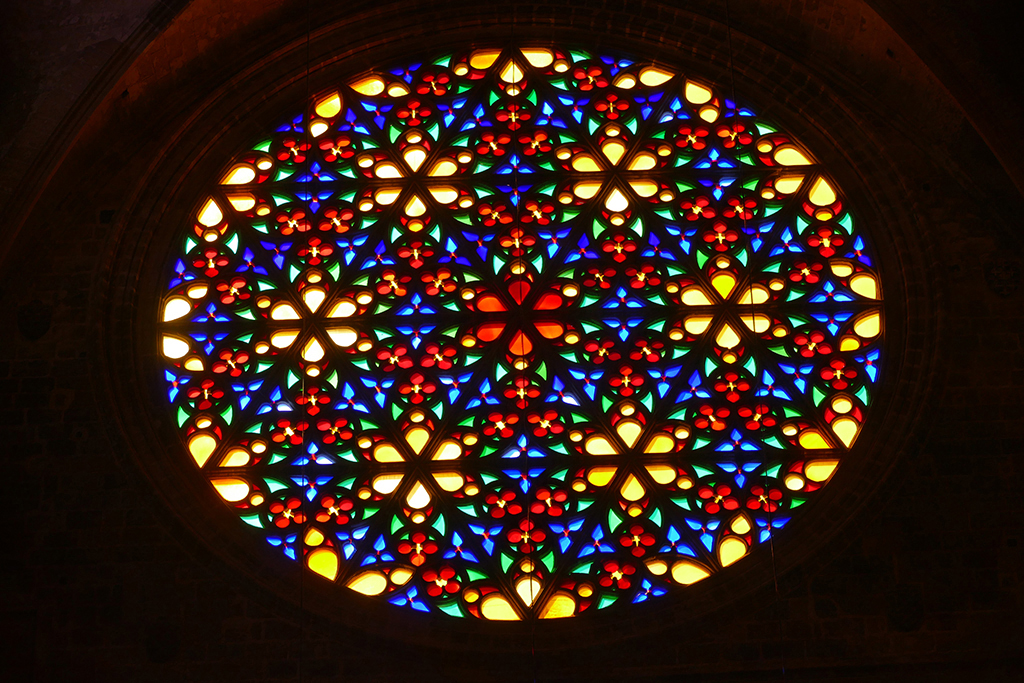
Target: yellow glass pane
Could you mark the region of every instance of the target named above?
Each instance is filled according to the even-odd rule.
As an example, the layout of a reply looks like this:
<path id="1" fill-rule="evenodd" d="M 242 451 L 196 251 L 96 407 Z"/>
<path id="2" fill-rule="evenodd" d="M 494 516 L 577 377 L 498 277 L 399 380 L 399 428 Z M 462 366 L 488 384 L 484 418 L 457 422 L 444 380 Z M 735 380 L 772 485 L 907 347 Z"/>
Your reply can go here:
<path id="1" fill-rule="evenodd" d="M 655 482 L 664 485 L 671 483 L 675 480 L 676 474 L 675 468 L 667 465 L 646 465 L 645 468 Z M 651 453 L 656 451 L 647 451 Z"/>
<path id="2" fill-rule="evenodd" d="M 652 181 L 629 181 L 630 186 L 640 197 L 650 197 L 657 193 L 659 188 L 658 184 Z"/>
<path id="3" fill-rule="evenodd" d="M 391 97 L 401 97 L 410 93 L 408 87 L 404 83 L 398 82 L 394 82 L 387 87 L 387 94 Z"/>
<path id="4" fill-rule="evenodd" d="M 838 396 L 832 399 L 831 405 L 832 409 L 836 411 L 837 413 L 842 414 L 848 413 L 853 407 L 853 402 L 848 398 L 844 396 Z"/>
<path id="5" fill-rule="evenodd" d="M 354 302 L 348 299 L 339 299 L 332 307 L 328 314 L 328 318 L 341 318 L 351 316 L 357 312 L 357 308 Z"/>
<path id="6" fill-rule="evenodd" d="M 873 275 L 865 273 L 860 273 L 851 278 L 850 285 L 851 289 L 856 293 L 867 298 L 874 299 L 878 299 L 878 291 L 877 282 Z"/>
<path id="7" fill-rule="evenodd" d="M 548 601 L 540 611 L 539 618 L 544 619 L 564 618 L 574 616 L 576 605 L 575 599 L 567 593 L 561 591 L 554 594 Z"/>
<path id="8" fill-rule="evenodd" d="M 668 565 L 664 560 L 657 558 L 646 560 L 645 564 L 652 574 L 659 576 L 664 575 L 668 570 Z"/>
<path id="9" fill-rule="evenodd" d="M 271 319 L 276 320 L 296 320 L 300 319 L 300 316 L 294 307 L 289 303 L 279 303 L 271 310 Z"/>
<path id="10" fill-rule="evenodd" d="M 774 153 L 774 159 L 778 164 L 787 166 L 804 165 L 809 165 L 811 162 L 801 151 L 792 146 L 784 145 L 776 149 Z"/>
<path id="11" fill-rule="evenodd" d="M 642 499 L 646 493 L 646 490 L 639 480 L 631 473 L 626 480 L 620 489 L 620 493 L 624 499 L 632 502 Z"/>
<path id="12" fill-rule="evenodd" d="M 437 188 L 429 188 L 429 191 L 435 200 L 440 204 L 447 205 L 454 203 L 458 199 L 459 195 L 458 191 L 450 187 L 439 187 Z"/>
<path id="13" fill-rule="evenodd" d="M 812 186 L 809 195 L 809 202 L 816 206 L 827 206 L 835 202 L 837 198 L 835 191 L 825 178 L 819 177 Z"/>
<path id="14" fill-rule="evenodd" d="M 410 508 L 417 510 L 427 507 L 431 501 L 431 495 L 421 482 L 417 481 L 413 486 L 406 498 L 406 502 Z"/>
<path id="15" fill-rule="evenodd" d="M 165 335 L 162 340 L 162 349 L 165 356 L 171 359 L 177 359 L 185 356 L 190 351 L 190 345 L 185 341 L 177 337 Z"/>
<path id="16" fill-rule="evenodd" d="M 168 300 L 165 305 L 163 319 L 164 322 L 176 320 L 188 314 L 192 308 L 191 304 L 187 299 L 180 297 L 175 297 Z"/>
<path id="17" fill-rule="evenodd" d="M 362 573 L 349 580 L 347 586 L 351 589 L 362 594 L 371 596 L 381 594 L 387 587 L 387 578 L 380 572 L 371 570 Z"/>
<path id="18" fill-rule="evenodd" d="M 685 86 L 684 93 L 686 100 L 692 104 L 704 104 L 711 100 L 713 95 L 710 89 L 702 85 L 688 80 Z"/>
<path id="19" fill-rule="evenodd" d="M 606 486 L 613 478 L 617 470 L 617 467 L 596 467 L 590 469 L 587 474 L 587 480 L 592 484 L 599 487 Z"/>
<path id="20" fill-rule="evenodd" d="M 446 491 L 451 492 L 459 490 L 464 483 L 464 479 L 460 474 L 452 472 L 443 473 L 434 473 L 433 475 L 440 488 Z"/>
<path id="21" fill-rule="evenodd" d="M 462 448 L 459 443 L 453 440 L 445 440 L 435 451 L 432 460 L 451 460 L 459 458 L 462 454 Z"/>
<path id="22" fill-rule="evenodd" d="M 743 515 L 739 515 L 733 519 L 730 525 L 730 529 L 735 533 L 740 535 L 744 535 L 750 532 L 752 527 L 751 526 L 748 519 Z"/>
<path id="23" fill-rule="evenodd" d="M 711 281 L 712 285 L 723 299 L 727 298 L 735 286 L 737 281 L 735 276 L 730 271 L 720 271 L 713 276 Z"/>
<path id="24" fill-rule="evenodd" d="M 681 300 L 683 304 L 692 306 L 703 305 L 709 305 L 713 303 L 701 288 L 694 286 L 684 290 Z"/>
<path id="25" fill-rule="evenodd" d="M 714 122 L 718 117 L 720 112 L 718 108 L 712 105 L 708 105 L 701 108 L 699 112 L 700 118 L 709 123 Z"/>
<path id="26" fill-rule="evenodd" d="M 399 452 L 393 445 L 386 443 L 377 445 L 373 452 L 374 459 L 379 462 L 401 462 L 405 460 Z"/>
<path id="27" fill-rule="evenodd" d="M 324 133 L 329 129 L 329 125 L 325 121 L 317 120 L 312 122 L 310 126 L 310 132 L 313 138 L 318 137 Z"/>
<path id="28" fill-rule="evenodd" d="M 723 348 L 730 349 L 739 345 L 741 341 L 740 337 L 732 327 L 727 323 L 723 325 L 716 337 L 716 343 Z"/>
<path id="29" fill-rule="evenodd" d="M 481 70 L 488 69 L 496 60 L 500 54 L 499 50 L 488 49 L 484 50 L 478 50 L 470 55 L 469 63 L 472 68 Z"/>
<path id="30" fill-rule="evenodd" d="M 531 606 L 542 589 L 542 584 L 535 576 L 525 576 L 516 582 L 516 591 L 522 601 L 527 607 Z"/>
<path id="31" fill-rule="evenodd" d="M 339 565 L 339 559 L 337 555 L 333 550 L 326 548 L 318 548 L 310 553 L 307 559 L 307 564 L 312 571 L 332 581 L 337 577 Z"/>
<path id="32" fill-rule="evenodd" d="M 743 305 L 754 305 L 766 302 L 770 297 L 770 293 L 767 288 L 762 285 L 754 285 L 744 291 L 737 303 Z"/>
<path id="33" fill-rule="evenodd" d="M 404 210 L 409 217 L 418 217 L 423 215 L 426 211 L 426 207 L 422 200 L 415 194 L 407 203 Z"/>
<path id="34" fill-rule="evenodd" d="M 524 70 L 514 61 L 509 61 L 501 71 L 499 75 L 500 80 L 506 83 L 517 83 L 524 78 Z"/>
<path id="35" fill-rule="evenodd" d="M 286 348 L 294 342 L 298 335 L 298 331 L 280 331 L 273 334 L 270 340 L 272 345 L 276 348 Z"/>
<path id="36" fill-rule="evenodd" d="M 625 153 L 626 149 L 624 144 L 620 141 L 616 139 L 611 139 L 604 143 L 601 148 L 602 153 L 603 153 L 612 165 L 617 164 L 621 159 Z"/>
<path id="37" fill-rule="evenodd" d="M 573 191 L 576 196 L 583 199 L 589 199 L 594 197 L 599 191 L 602 185 L 600 182 L 582 182 L 575 185 Z"/>
<path id="38" fill-rule="evenodd" d="M 209 198 L 198 213 L 198 222 L 203 225 L 209 227 L 213 227 L 219 224 L 223 219 L 223 214 L 220 208 L 213 198 Z"/>
<path id="39" fill-rule="evenodd" d="M 609 455 L 617 453 L 616 449 L 608 439 L 602 435 L 593 435 L 586 440 L 585 447 L 586 452 L 592 455 Z"/>
<path id="40" fill-rule="evenodd" d="M 537 68 L 544 68 L 550 66 L 554 60 L 554 55 L 550 50 L 537 48 L 528 48 L 521 50 L 528 63 Z"/>
<path id="41" fill-rule="evenodd" d="M 652 438 L 645 447 L 644 452 L 657 454 L 664 453 L 668 453 L 673 451 L 675 447 L 675 440 L 670 436 L 663 433 L 659 433 Z"/>
<path id="42" fill-rule="evenodd" d="M 232 207 L 237 211 L 242 212 L 248 211 L 254 207 L 256 203 L 256 200 L 254 196 L 250 194 L 240 194 L 236 195 L 229 195 L 227 198 Z"/>
<path id="43" fill-rule="evenodd" d="M 311 337 L 302 350 L 302 358 L 309 362 L 319 362 L 325 355 L 325 351 L 322 345 L 316 337 Z"/>
<path id="44" fill-rule="evenodd" d="M 805 484 L 804 478 L 795 473 L 791 473 L 785 476 L 784 482 L 787 489 L 795 491 L 802 490 Z"/>
<path id="45" fill-rule="evenodd" d="M 413 172 L 418 170 L 426 158 L 426 152 L 422 147 L 410 146 L 403 153 L 403 158 Z"/>
<path id="46" fill-rule="evenodd" d="M 779 193 L 785 195 L 791 194 L 797 191 L 800 187 L 804 179 L 804 176 L 801 175 L 797 176 L 784 176 L 777 179 L 774 183 L 775 190 Z"/>
<path id="47" fill-rule="evenodd" d="M 188 370 L 195 372 L 200 372 L 204 370 L 205 366 L 203 362 L 200 358 L 196 357 L 192 357 L 187 359 L 184 363 L 184 367 Z"/>
<path id="48" fill-rule="evenodd" d="M 649 170 L 655 168 L 657 165 L 657 160 L 655 156 L 648 152 L 642 152 L 633 157 L 628 166 L 628 170 L 636 171 Z"/>
<path id="49" fill-rule="evenodd" d="M 640 82 L 645 86 L 651 87 L 661 85 L 674 77 L 673 73 L 654 67 L 646 67 L 640 71 L 639 78 Z"/>
<path id="50" fill-rule="evenodd" d="M 881 322 L 879 312 L 873 311 L 857 319 L 853 328 L 855 333 L 864 338 L 872 338 L 876 336 L 880 333 Z"/>
<path id="51" fill-rule="evenodd" d="M 411 570 L 403 567 L 399 567 L 391 571 L 389 577 L 392 583 L 396 585 L 404 585 L 411 579 L 414 574 Z"/>
<path id="52" fill-rule="evenodd" d="M 420 454 L 428 441 L 431 434 L 425 428 L 417 426 L 408 430 L 405 435 L 405 439 L 416 454 Z"/>
<path id="53" fill-rule="evenodd" d="M 376 165 L 374 169 L 374 174 L 377 178 L 390 179 L 404 177 L 401 171 L 394 163 L 388 162 L 383 162 Z"/>
<path id="54" fill-rule="evenodd" d="M 798 436 L 798 441 L 801 447 L 811 450 L 830 448 L 830 444 L 826 441 L 818 431 L 813 429 L 806 429 Z"/>
<path id="55" fill-rule="evenodd" d="M 805 474 L 808 479 L 815 482 L 824 482 L 833 474 L 840 461 L 832 459 L 833 460 L 817 460 L 808 462 L 805 468 Z"/>
<path id="56" fill-rule="evenodd" d="M 188 446 L 191 454 L 199 467 L 203 467 L 217 446 L 217 441 L 212 435 L 201 433 L 191 437 Z"/>
<path id="57" fill-rule="evenodd" d="M 859 423 L 851 417 L 840 417 L 832 422 L 831 426 L 833 430 L 843 443 L 848 447 L 852 446 L 858 435 L 860 427 Z"/>
<path id="58" fill-rule="evenodd" d="M 239 467 L 247 465 L 250 459 L 249 453 L 244 450 L 239 448 L 235 448 L 228 452 L 228 453 L 220 464 L 221 467 Z"/>
<path id="59" fill-rule="evenodd" d="M 386 188 L 377 191 L 374 196 L 375 200 L 380 204 L 386 206 L 390 205 L 396 201 L 400 193 L 399 189 Z"/>
<path id="60" fill-rule="evenodd" d="M 722 566 L 726 567 L 734 563 L 747 554 L 747 546 L 745 542 L 739 538 L 734 536 L 729 536 L 722 539 L 719 545 L 718 552 L 719 560 Z"/>
<path id="61" fill-rule="evenodd" d="M 346 327 L 340 328 L 331 328 L 326 330 L 329 337 L 337 346 L 344 348 L 352 346 L 358 340 L 358 334 L 354 329 Z"/>
<path id="62" fill-rule="evenodd" d="M 398 488 L 403 478 L 403 474 L 382 474 L 374 477 L 371 483 L 372 488 L 379 493 L 386 495 L 391 493 Z"/>
<path id="63" fill-rule="evenodd" d="M 690 316 L 684 320 L 684 329 L 691 334 L 697 335 L 706 331 L 712 322 L 712 316 Z"/>
<path id="64" fill-rule="evenodd" d="M 571 164 L 573 169 L 580 172 L 594 172 L 602 170 L 594 158 L 587 154 L 579 154 L 572 158 Z"/>
<path id="65" fill-rule="evenodd" d="M 830 268 L 834 274 L 840 277 L 845 277 L 851 275 L 854 271 L 852 264 L 846 261 L 834 260 L 830 264 Z"/>
<path id="66" fill-rule="evenodd" d="M 252 182 L 256 177 L 256 172 L 252 167 L 246 164 L 239 164 L 232 167 L 221 182 L 221 184 L 229 185 L 246 184 Z"/>
<path id="67" fill-rule="evenodd" d="M 519 620 L 519 616 L 505 597 L 497 593 L 492 593 L 483 598 L 480 607 L 481 614 L 488 620 L 495 620 L 506 621 Z"/>
<path id="68" fill-rule="evenodd" d="M 710 572 L 701 566 L 689 561 L 683 560 L 673 564 L 671 574 L 673 580 L 683 585 L 690 585 L 710 576 Z"/>
<path id="69" fill-rule="evenodd" d="M 618 434 L 627 447 L 633 447 L 639 438 L 642 431 L 642 426 L 634 420 L 627 419 L 618 421 L 615 427 Z"/>
<path id="70" fill-rule="evenodd" d="M 623 193 L 618 188 L 614 188 L 605 201 L 605 206 L 609 211 L 616 212 L 625 211 L 629 206 L 629 201 Z"/>
<path id="71" fill-rule="evenodd" d="M 625 73 L 617 77 L 613 83 L 614 86 L 623 89 L 631 89 L 635 87 L 637 83 L 637 79 L 633 74 Z"/>
<path id="72" fill-rule="evenodd" d="M 765 332 L 771 327 L 771 318 L 762 314 L 742 314 L 740 317 L 742 321 L 749 329 L 758 334 Z"/>
<path id="73" fill-rule="evenodd" d="M 246 481 L 238 478 L 222 478 L 212 480 L 211 482 L 217 492 L 225 501 L 232 502 L 237 502 L 243 500 L 249 495 L 250 487 Z"/>
<path id="74" fill-rule="evenodd" d="M 377 96 L 384 92 L 385 88 L 385 82 L 379 76 L 370 76 L 357 81 L 351 84 L 352 89 L 363 95 L 370 96 Z"/>
<path id="75" fill-rule="evenodd" d="M 208 291 L 208 286 L 204 283 L 197 283 L 197 284 L 190 286 L 187 291 L 189 298 L 196 299 L 205 297 Z"/>
<path id="76" fill-rule="evenodd" d="M 311 312 L 315 312 L 326 298 L 326 292 L 322 289 L 318 287 L 307 287 L 302 290 L 302 298 L 307 307 Z"/>
<path id="77" fill-rule="evenodd" d="M 315 527 L 310 527 L 307 531 L 303 541 L 309 546 L 314 547 L 321 545 L 325 539 L 324 535 Z"/>
<path id="78" fill-rule="evenodd" d="M 342 104 L 340 94 L 336 91 L 316 101 L 314 109 L 316 115 L 326 118 L 332 118 L 336 116 L 341 112 Z"/>
<path id="79" fill-rule="evenodd" d="M 445 177 L 453 175 L 458 171 L 458 167 L 454 162 L 449 159 L 442 159 L 433 166 L 428 173 L 429 176 L 434 177 Z"/>

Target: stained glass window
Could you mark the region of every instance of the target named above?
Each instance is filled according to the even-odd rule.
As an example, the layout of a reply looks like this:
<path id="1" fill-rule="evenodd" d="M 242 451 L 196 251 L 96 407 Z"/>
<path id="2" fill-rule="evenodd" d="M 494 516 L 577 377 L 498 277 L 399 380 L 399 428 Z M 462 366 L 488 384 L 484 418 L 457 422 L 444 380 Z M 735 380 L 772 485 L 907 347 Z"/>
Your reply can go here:
<path id="1" fill-rule="evenodd" d="M 323 580 L 415 611 L 497 620 L 567 617 L 682 590 L 757 552 L 827 484 L 856 441 L 877 388 L 883 327 L 880 281 L 865 234 L 835 180 L 800 142 L 707 80 L 648 62 L 547 47 L 478 49 L 351 78 L 312 99 L 231 161 L 199 199 L 168 263 L 159 325 L 166 395 L 187 457 L 255 536 Z"/>

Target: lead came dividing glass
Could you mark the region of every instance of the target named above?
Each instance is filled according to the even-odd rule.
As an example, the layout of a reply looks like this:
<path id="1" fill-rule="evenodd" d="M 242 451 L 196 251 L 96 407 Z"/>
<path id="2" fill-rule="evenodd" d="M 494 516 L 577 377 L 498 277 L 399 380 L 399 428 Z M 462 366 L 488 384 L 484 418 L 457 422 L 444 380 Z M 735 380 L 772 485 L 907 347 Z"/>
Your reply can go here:
<path id="1" fill-rule="evenodd" d="M 197 202 L 169 264 L 159 326 L 166 395 L 187 456 L 231 509 L 272 547 L 326 580 L 413 610 L 495 620 L 566 617 L 656 597 L 700 581 L 757 550 L 829 481 L 855 443 L 876 392 L 882 339 L 881 283 L 867 241 L 840 188 L 802 144 L 704 80 L 656 66 L 571 49 L 477 49 L 356 78 L 320 95 L 226 165 Z"/>

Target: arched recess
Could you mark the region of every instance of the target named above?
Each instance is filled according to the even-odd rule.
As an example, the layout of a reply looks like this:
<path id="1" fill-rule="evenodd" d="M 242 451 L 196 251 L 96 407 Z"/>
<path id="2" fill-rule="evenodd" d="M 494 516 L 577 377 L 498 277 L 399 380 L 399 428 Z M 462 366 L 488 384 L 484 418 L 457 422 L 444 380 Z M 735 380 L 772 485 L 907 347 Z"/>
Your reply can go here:
<path id="1" fill-rule="evenodd" d="M 773 575 L 816 566 L 842 545 L 842 535 L 876 497 L 899 456 L 923 429 L 920 410 L 932 390 L 941 289 L 930 271 L 929 239 L 898 163 L 883 153 L 890 130 L 873 118 L 854 92 L 839 92 L 810 71 L 751 38 L 733 32 L 733 49 L 745 59 L 731 71 L 724 25 L 709 18 L 660 5 L 656 14 L 620 12 L 568 13 L 558 6 L 534 5 L 527 16 L 495 7 L 463 10 L 454 24 L 438 6 L 425 2 L 408 8 L 354 14 L 319 24 L 307 37 L 304 21 L 294 18 L 261 45 L 252 45 L 225 66 L 198 59 L 180 67 L 195 72 L 208 69 L 207 76 L 177 95 L 184 104 L 147 124 L 133 120 L 119 135 L 116 117 L 94 120 L 93 136 L 107 136 L 124 169 L 113 186 L 97 189 L 120 199 L 122 208 L 109 247 L 94 315 L 103 333 L 97 341 L 101 359 L 93 367 L 100 403 L 110 411 L 111 437 L 126 468 L 142 473 L 182 526 L 197 538 L 197 552 L 216 557 L 225 575 L 243 577 L 253 594 L 278 603 L 287 613 L 312 612 L 329 628 L 357 628 L 439 647 L 528 651 L 533 637 L 527 628 L 511 623 L 490 634 L 482 633 L 470 623 L 437 629 L 433 620 L 384 610 L 355 596 L 322 591 L 301 580 L 294 565 L 269 560 L 263 548 L 243 537 L 204 483 L 182 466 L 174 430 L 153 417 L 160 398 L 151 380 L 152 354 L 146 327 L 156 316 L 157 273 L 151 265 L 161 262 L 196 193 L 216 174 L 223 159 L 332 78 L 479 40 L 557 41 L 620 50 L 657 59 L 722 83 L 735 83 L 736 91 L 772 115 L 822 156 L 860 209 L 878 245 L 887 287 L 886 315 L 891 331 L 887 344 L 893 363 L 873 422 L 861 437 L 863 460 L 849 464 L 796 531 L 776 545 L 775 568 L 767 555 L 706 585 L 645 610 L 619 615 L 633 632 L 669 634 L 699 627 L 699 619 L 764 602 Z M 623 621 L 595 620 L 545 624 L 537 649 L 556 650 L 617 638 Z M 154 113 L 173 91 L 154 86 L 136 106 Z"/>

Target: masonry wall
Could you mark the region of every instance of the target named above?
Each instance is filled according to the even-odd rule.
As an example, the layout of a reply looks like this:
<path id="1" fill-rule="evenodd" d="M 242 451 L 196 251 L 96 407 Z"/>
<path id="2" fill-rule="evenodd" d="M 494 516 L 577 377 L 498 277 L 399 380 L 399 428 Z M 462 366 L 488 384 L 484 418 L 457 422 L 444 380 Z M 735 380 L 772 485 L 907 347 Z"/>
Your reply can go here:
<path id="1" fill-rule="evenodd" d="M 0 422 L 9 551 L 0 569 L 3 666 L 11 680 L 326 681 L 727 680 L 1012 680 L 1024 664 L 1021 595 L 1024 319 L 1018 215 L 1022 202 L 1013 180 L 946 88 L 879 15 L 860 3 L 833 3 L 825 26 L 818 4 L 738 3 L 731 54 L 720 5 L 557 2 L 476 6 L 467 2 L 353 3 L 344 7 L 299 3 L 196 2 L 162 20 L 104 89 L 35 187 L 39 195 L 10 202 L 0 277 Z M 657 612 L 622 622 L 597 622 L 551 641 L 495 638 L 472 650 L 438 623 L 393 618 L 385 625 L 361 627 L 352 618 L 302 606 L 303 593 L 274 590 L 257 567 L 241 572 L 229 548 L 238 540 L 201 525 L 207 502 L 191 499 L 145 460 L 161 457 L 170 445 L 146 443 L 146 408 L 122 406 L 136 363 L 132 342 L 138 331 L 142 251 L 159 240 L 160 188 L 139 183 L 187 177 L 215 140 L 250 137 L 259 125 L 230 111 L 272 110 L 309 64 L 302 50 L 311 16 L 313 65 L 341 56 L 352 68 L 433 44 L 507 34 L 591 41 L 692 64 L 702 61 L 709 77 L 725 78 L 731 56 L 740 90 L 797 112 L 815 124 L 801 133 L 842 147 L 834 161 L 874 194 L 865 198 L 900 267 L 902 385 L 886 416 L 871 467 L 850 484 L 838 533 L 807 534 L 804 545 L 781 546 L 779 582 L 758 580 L 693 617 Z M 254 105 L 250 79 L 261 79 L 280 88 Z M 284 573 L 277 585 L 301 582 Z"/>

